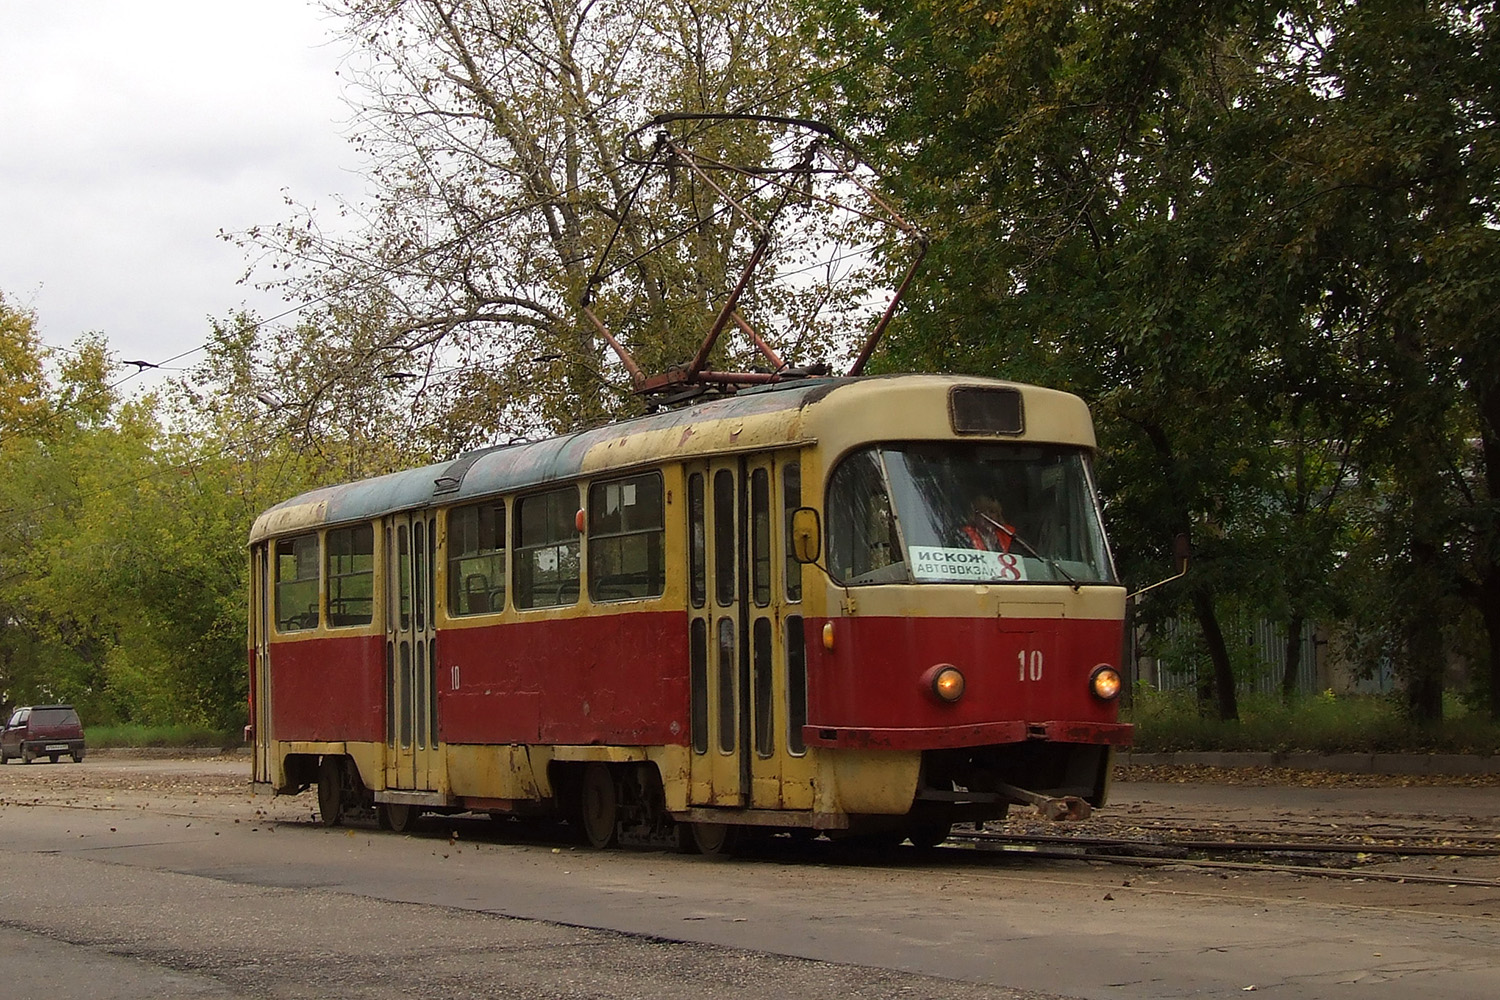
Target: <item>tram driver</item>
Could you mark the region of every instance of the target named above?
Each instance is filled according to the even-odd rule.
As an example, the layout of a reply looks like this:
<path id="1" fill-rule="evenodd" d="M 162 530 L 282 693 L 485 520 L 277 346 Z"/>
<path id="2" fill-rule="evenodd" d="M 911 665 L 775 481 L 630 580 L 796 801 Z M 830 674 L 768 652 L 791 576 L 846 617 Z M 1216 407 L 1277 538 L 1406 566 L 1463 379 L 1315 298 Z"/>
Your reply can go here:
<path id="1" fill-rule="evenodd" d="M 983 551 L 1009 553 L 1016 534 L 1014 527 L 1006 521 L 1002 506 L 999 501 L 989 494 L 981 493 L 972 502 L 970 520 L 959 528 L 964 541 L 969 547 Z"/>

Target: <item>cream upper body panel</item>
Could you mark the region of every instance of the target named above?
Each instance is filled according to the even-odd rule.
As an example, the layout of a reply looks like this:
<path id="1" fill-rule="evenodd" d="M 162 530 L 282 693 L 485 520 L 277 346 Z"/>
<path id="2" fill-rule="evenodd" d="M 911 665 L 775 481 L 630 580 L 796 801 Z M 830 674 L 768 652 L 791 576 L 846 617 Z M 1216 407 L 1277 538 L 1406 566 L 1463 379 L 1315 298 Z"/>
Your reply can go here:
<path id="1" fill-rule="evenodd" d="M 868 443 L 913 440 L 954 440 L 950 403 L 951 390 L 961 387 L 1010 388 L 1023 394 L 1024 433 L 1014 435 L 963 435 L 969 440 L 1032 441 L 1079 446 L 1092 450 L 1097 446 L 1091 419 L 1085 403 L 1074 395 L 1041 387 L 961 376 L 904 376 L 863 379 L 843 386 L 803 408 L 802 435 L 818 442 L 827 462 L 852 449 Z"/>
<path id="2" fill-rule="evenodd" d="M 814 478 L 850 449 L 873 442 L 955 439 L 950 404 L 955 387 L 1006 388 L 1021 393 L 1024 428 L 1022 434 L 963 434 L 967 440 L 1032 441 L 1095 448 L 1095 439 L 1087 408 L 1080 398 L 1057 390 L 975 377 L 944 375 L 900 375 L 787 383 L 529 444 L 512 445 L 471 453 L 449 462 L 358 482 L 320 488 L 289 500 L 261 514 L 252 528 L 250 542 L 324 526 L 369 520 L 393 512 L 448 505 L 694 457 L 816 446 L 820 458 L 803 472 Z"/>

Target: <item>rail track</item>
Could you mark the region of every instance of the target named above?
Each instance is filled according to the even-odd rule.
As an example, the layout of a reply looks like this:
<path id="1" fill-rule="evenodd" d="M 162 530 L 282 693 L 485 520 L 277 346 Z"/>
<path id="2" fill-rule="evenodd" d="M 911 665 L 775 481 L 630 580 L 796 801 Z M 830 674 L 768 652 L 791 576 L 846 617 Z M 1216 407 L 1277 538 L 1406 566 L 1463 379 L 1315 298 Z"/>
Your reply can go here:
<path id="1" fill-rule="evenodd" d="M 1171 833 L 1132 837 L 992 831 L 955 832 L 946 843 L 951 847 L 986 853 L 1006 853 L 1064 860 L 1080 860 L 1139 867 L 1189 866 L 1206 870 L 1268 872 L 1356 880 L 1476 886 L 1500 889 L 1500 880 L 1461 875 L 1379 870 L 1372 866 L 1408 857 L 1430 857 L 1500 859 L 1500 839 L 1485 836 L 1421 838 L 1348 834 L 1267 838 L 1264 831 L 1217 831 L 1218 838 L 1182 835 L 1202 831 L 1171 828 Z"/>
<path id="2" fill-rule="evenodd" d="M 1343 816 L 1326 818 L 1281 816 L 1263 821 L 1214 822 L 1187 816 L 1178 821 L 1152 817 L 1098 817 L 1078 827 L 1013 820 L 982 831 L 959 829 L 934 856 L 959 864 L 964 851 L 975 857 L 1008 855 L 1143 868 L 1176 866 L 1220 873 L 1274 873 L 1317 878 L 1478 887 L 1500 891 L 1500 839 L 1489 826 L 1450 816 Z M 108 775 L 105 782 L 86 765 L 77 769 L 7 769 L 5 777 L 39 779 L 0 791 L 0 803 L 12 806 L 47 806 L 99 813 L 152 809 L 194 820 L 239 819 L 249 804 L 252 822 L 307 824 L 310 806 L 287 801 L 286 809 L 271 811 L 248 797 L 240 779 L 185 781 L 181 775 Z M 504 830 L 468 819 L 463 838 L 552 845 L 569 842 L 567 831 L 518 826 Z M 823 857 L 843 849 L 824 843 L 814 846 L 779 842 L 767 852 L 780 858 Z M 1441 873 L 1429 869 L 1438 858 L 1454 859 Z M 434 835 L 454 829 L 445 821 L 432 823 Z"/>

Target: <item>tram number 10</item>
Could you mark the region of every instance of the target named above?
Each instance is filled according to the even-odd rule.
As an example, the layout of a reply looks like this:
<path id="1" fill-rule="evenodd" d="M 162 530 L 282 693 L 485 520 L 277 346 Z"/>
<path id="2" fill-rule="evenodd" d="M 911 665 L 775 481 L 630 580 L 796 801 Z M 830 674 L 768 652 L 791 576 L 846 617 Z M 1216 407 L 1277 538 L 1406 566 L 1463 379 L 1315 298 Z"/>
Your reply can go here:
<path id="1" fill-rule="evenodd" d="M 1028 681 L 1041 681 L 1043 674 L 1044 659 L 1042 650 L 1020 650 L 1017 655 L 1018 663 L 1018 680 L 1023 682 Z"/>

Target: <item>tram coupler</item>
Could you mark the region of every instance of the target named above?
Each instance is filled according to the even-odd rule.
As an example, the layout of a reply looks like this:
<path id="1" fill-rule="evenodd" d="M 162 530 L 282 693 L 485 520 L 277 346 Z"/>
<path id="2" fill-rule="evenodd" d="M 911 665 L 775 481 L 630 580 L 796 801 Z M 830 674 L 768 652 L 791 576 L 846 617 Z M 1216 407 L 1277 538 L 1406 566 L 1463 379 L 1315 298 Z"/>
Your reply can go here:
<path id="1" fill-rule="evenodd" d="M 1074 821 L 1087 819 L 1091 816 L 1092 808 L 1085 800 L 1076 796 L 1051 797 L 1034 792 L 1003 782 L 996 782 L 996 788 L 1016 803 L 1034 805 L 1040 818 L 1050 821 Z"/>

